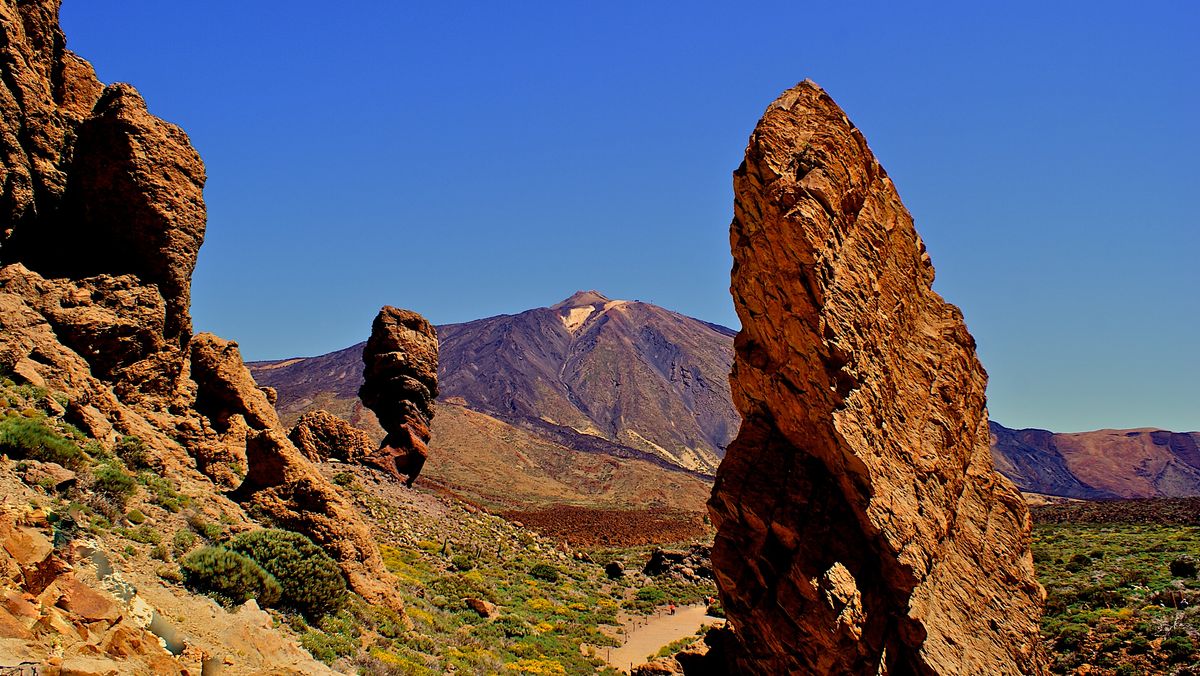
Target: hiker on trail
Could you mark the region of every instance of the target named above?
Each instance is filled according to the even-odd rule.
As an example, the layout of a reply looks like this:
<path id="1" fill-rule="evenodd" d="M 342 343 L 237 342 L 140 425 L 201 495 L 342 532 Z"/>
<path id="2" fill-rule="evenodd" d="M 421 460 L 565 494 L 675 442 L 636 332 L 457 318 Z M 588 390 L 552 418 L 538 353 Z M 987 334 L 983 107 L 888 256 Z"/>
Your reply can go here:
<path id="1" fill-rule="evenodd" d="M 676 605 L 674 600 L 669 601 L 669 613 L 670 615 L 674 615 L 676 611 Z"/>

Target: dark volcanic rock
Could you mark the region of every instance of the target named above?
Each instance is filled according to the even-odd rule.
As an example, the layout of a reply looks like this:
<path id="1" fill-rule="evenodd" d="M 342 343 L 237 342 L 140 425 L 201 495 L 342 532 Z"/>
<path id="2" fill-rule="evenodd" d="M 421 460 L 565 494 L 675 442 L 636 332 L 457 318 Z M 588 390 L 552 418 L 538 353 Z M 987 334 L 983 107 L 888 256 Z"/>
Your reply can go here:
<path id="1" fill-rule="evenodd" d="M 397 476 L 407 474 L 410 487 L 419 474 L 426 459 L 434 401 L 438 394 L 437 370 L 438 364 L 438 344 L 436 331 L 430 323 L 417 313 L 385 305 L 374 320 L 371 335 L 363 352 L 364 382 L 359 392 L 364 405 L 373 410 L 387 434 L 379 448 L 363 461 Z"/>
<path id="2" fill-rule="evenodd" d="M 658 547 L 653 551 L 642 572 L 649 576 L 661 576 L 668 575 L 685 581 L 700 578 L 713 579 L 713 573 L 710 562 L 711 556 L 711 548 L 705 545 L 693 545 L 687 550 L 666 550 Z"/>
<path id="3" fill-rule="evenodd" d="M 993 469 L 988 443 L 984 373 L 959 311 L 932 291 L 933 267 L 892 182 L 870 152 L 863 137 L 824 91 L 805 81 L 773 102 L 751 136 L 743 165 L 735 172 L 735 214 L 731 229 L 733 298 L 744 327 L 737 337 L 732 393 L 745 422 L 719 469 L 710 508 L 718 531 L 712 557 L 723 605 L 737 636 L 731 664 L 739 673 L 804 674 L 1043 674 L 1039 629 L 1043 593 L 1033 574 L 1029 514 L 1016 488 Z"/>

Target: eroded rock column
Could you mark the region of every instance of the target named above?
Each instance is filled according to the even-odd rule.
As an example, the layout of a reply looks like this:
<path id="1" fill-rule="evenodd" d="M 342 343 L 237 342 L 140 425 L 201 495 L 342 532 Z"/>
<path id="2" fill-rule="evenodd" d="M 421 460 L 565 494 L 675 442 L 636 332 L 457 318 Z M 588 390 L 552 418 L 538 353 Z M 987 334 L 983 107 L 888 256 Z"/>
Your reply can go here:
<path id="1" fill-rule="evenodd" d="M 385 305 L 374 320 L 371 335 L 364 350 L 364 383 L 358 393 L 364 405 L 373 410 L 387 434 L 379 449 L 363 458 L 362 462 L 375 466 L 400 478 L 402 474 L 408 476 L 407 483 L 410 487 L 421 471 L 428 453 L 427 446 L 430 436 L 430 422 L 434 414 L 434 401 L 437 396 L 438 341 L 434 327 L 418 313 Z"/>
<path id="2" fill-rule="evenodd" d="M 770 105 L 749 141 L 745 161 L 735 174 L 732 292 L 742 325 L 731 384 L 744 424 L 719 469 L 710 508 L 718 533 L 712 556 L 723 603 L 737 635 L 730 666 L 743 673 L 838 674 L 1042 674 L 1038 627 L 1043 593 L 1033 574 L 1029 515 L 1016 488 L 993 469 L 988 443 L 984 372 L 960 312 L 931 289 L 935 271 L 896 189 L 856 128 L 824 91 L 806 80 Z"/>

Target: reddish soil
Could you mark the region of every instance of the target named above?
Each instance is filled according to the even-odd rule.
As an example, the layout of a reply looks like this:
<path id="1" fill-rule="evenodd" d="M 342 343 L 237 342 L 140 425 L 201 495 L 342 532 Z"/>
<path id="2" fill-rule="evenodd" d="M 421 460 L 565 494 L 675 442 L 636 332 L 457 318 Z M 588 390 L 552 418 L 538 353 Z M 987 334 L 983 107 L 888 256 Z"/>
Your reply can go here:
<path id="1" fill-rule="evenodd" d="M 1200 497 L 1186 498 L 1141 499 L 1131 500 L 1086 501 L 1030 507 L 1034 521 L 1038 523 L 1112 523 L 1200 525 Z"/>
<path id="2" fill-rule="evenodd" d="M 500 516 L 518 522 L 546 536 L 565 540 L 573 546 L 634 546 L 704 539 L 711 536 L 711 528 L 699 513 L 659 509 L 622 510 L 618 509 L 596 509 L 573 506 L 560 506 L 532 511 L 503 511 Z"/>

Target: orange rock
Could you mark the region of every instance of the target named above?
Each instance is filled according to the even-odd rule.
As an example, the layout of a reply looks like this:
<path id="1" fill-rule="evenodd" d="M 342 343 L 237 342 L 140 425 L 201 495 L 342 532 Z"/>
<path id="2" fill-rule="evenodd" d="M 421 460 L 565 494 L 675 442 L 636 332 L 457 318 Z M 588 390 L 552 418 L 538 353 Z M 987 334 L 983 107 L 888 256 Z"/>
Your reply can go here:
<path id="1" fill-rule="evenodd" d="M 324 462 L 332 458 L 353 462 L 360 460 L 375 450 L 375 446 L 367 434 L 335 415 L 323 410 L 315 410 L 303 414 L 289 433 L 289 438 L 308 459 L 315 462 Z"/>
<path id="2" fill-rule="evenodd" d="M 893 184 L 858 131 L 825 92 L 805 81 L 771 104 L 749 140 L 744 163 L 735 173 L 732 293 L 742 324 L 731 385 L 744 424 L 720 466 L 710 508 L 718 533 L 712 558 L 722 601 L 738 640 L 731 650 L 733 668 L 741 673 L 802 674 L 1043 674 L 1039 629 L 1043 592 L 1032 571 L 1029 513 L 1014 486 L 994 471 L 989 449 L 984 374 L 960 312 L 931 289 L 935 271 Z"/>
<path id="3" fill-rule="evenodd" d="M 32 634 L 26 624 L 12 614 L 6 608 L 0 608 L 0 638 L 8 638 L 27 639 L 32 638 Z"/>
<path id="4" fill-rule="evenodd" d="M 106 594 L 96 591 L 70 574 L 59 578 L 52 586 L 59 599 L 54 604 L 87 622 L 104 621 L 110 623 L 117 621 L 122 614 L 115 600 Z"/>

